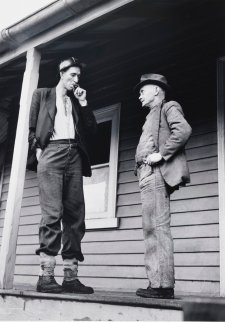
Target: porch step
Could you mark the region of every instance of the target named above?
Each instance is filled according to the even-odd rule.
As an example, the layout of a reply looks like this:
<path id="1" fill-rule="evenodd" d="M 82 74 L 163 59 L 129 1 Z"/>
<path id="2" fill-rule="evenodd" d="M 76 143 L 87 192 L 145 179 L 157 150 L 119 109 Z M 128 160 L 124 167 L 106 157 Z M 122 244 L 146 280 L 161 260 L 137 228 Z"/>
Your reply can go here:
<path id="1" fill-rule="evenodd" d="M 88 295 L 66 294 L 47 294 L 35 292 L 34 290 L 23 290 L 16 289 L 12 290 L 0 290 L 0 320 L 17 320 L 32 321 L 36 320 L 81 321 L 131 321 L 155 321 L 159 320 L 172 321 L 183 321 L 182 303 L 182 299 L 179 298 L 172 300 L 146 299 L 137 297 L 134 292 L 109 291 L 95 290 L 94 294 Z"/>
<path id="2" fill-rule="evenodd" d="M 224 321 L 225 315 L 225 298 L 205 296 L 196 296 L 196 294 L 176 294 L 175 299 L 145 299 L 136 296 L 134 291 L 113 291 L 109 290 L 95 289 L 95 293 L 90 295 L 66 294 L 49 294 L 39 293 L 35 291 L 35 287 L 30 285 L 21 285 L 12 290 L 0 290 L 0 321 L 21 321 L 49 320 L 66 321 L 135 321 L 184 321 Z"/>

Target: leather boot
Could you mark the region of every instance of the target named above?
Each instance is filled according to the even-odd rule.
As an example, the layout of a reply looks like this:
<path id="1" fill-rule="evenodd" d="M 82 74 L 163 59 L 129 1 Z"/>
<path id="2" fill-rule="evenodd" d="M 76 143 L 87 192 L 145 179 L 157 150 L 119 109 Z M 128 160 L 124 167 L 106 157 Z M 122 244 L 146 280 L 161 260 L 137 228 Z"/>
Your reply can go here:
<path id="1" fill-rule="evenodd" d="M 64 293 L 65 292 L 83 294 L 90 294 L 94 293 L 94 292 L 93 288 L 89 287 L 86 286 L 79 281 L 77 277 L 78 273 L 78 260 L 75 258 L 71 259 L 64 259 L 63 261 L 64 279 L 62 285 Z"/>
<path id="2" fill-rule="evenodd" d="M 92 287 L 90 287 L 86 286 L 79 281 L 79 279 L 75 279 L 75 280 L 68 281 L 64 280 L 62 284 L 63 290 L 65 292 L 71 293 L 86 294 L 90 294 L 94 293 L 94 291 Z"/>
<path id="3" fill-rule="evenodd" d="M 57 283 L 54 277 L 55 276 L 50 276 L 46 275 L 48 276 L 39 276 L 39 280 L 38 280 L 36 288 L 38 292 L 47 293 L 61 293 L 63 290 L 62 286 Z"/>
<path id="4" fill-rule="evenodd" d="M 150 298 L 160 298 L 173 299 L 174 297 L 174 289 L 172 288 L 151 288 L 150 286 L 146 288 L 148 289 L 144 289 L 140 288 L 136 291 L 136 295 L 141 297 Z"/>

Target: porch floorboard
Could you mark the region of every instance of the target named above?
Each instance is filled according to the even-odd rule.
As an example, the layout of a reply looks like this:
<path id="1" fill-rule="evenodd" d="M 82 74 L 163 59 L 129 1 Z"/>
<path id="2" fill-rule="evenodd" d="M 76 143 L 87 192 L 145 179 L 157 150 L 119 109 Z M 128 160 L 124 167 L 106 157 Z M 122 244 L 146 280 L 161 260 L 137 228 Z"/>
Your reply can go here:
<path id="1" fill-rule="evenodd" d="M 137 297 L 134 291 L 120 290 L 99 289 L 95 288 L 95 293 L 88 295 L 65 293 L 60 294 L 40 293 L 35 291 L 35 286 L 22 284 L 20 285 L 15 285 L 13 290 L 7 290 L 0 289 L 0 295 L 2 303 L 0 311 L 0 320 L 20 320 L 19 316 L 23 320 L 46 320 L 46 315 L 48 320 L 109 320 L 113 321 L 115 320 L 124 321 L 129 320 L 133 321 L 144 320 L 164 320 L 166 321 L 175 320 L 179 321 L 186 320 L 188 315 L 190 321 L 190 316 L 194 311 L 199 314 L 199 307 L 205 308 L 204 314 L 208 310 L 207 316 L 212 316 L 210 313 L 216 316 L 217 312 L 225 310 L 225 298 L 218 297 L 202 296 L 194 294 L 175 294 L 175 299 L 149 299 Z"/>

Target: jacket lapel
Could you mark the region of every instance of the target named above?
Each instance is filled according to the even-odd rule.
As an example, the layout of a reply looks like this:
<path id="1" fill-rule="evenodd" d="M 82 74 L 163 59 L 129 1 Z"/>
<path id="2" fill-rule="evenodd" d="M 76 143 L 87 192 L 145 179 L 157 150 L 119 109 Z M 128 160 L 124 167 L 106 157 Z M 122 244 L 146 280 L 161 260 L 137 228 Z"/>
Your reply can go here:
<path id="1" fill-rule="evenodd" d="M 56 113 L 56 89 L 55 87 L 50 89 L 49 90 L 49 91 L 47 95 L 45 105 L 50 117 L 53 122 L 54 122 L 55 117 Z"/>
<path id="2" fill-rule="evenodd" d="M 69 95 L 71 99 L 72 106 L 72 110 L 73 118 L 76 124 L 78 124 L 79 120 L 79 107 L 74 96 L 73 95 Z"/>
<path id="3" fill-rule="evenodd" d="M 45 106 L 53 123 L 54 123 L 56 112 L 56 88 L 54 87 L 55 88 L 50 88 L 47 94 L 46 99 Z M 76 124 L 78 124 L 79 118 L 79 107 L 77 103 L 75 97 L 74 99 L 73 95 L 69 95 L 71 99 L 72 105 L 72 113 Z"/>
<path id="4" fill-rule="evenodd" d="M 150 125 L 151 133 L 153 137 L 155 145 L 158 149 L 159 145 L 158 141 L 159 137 L 159 128 L 160 124 L 161 110 L 161 106 L 158 106 L 152 113 L 152 115 L 150 119 Z"/>

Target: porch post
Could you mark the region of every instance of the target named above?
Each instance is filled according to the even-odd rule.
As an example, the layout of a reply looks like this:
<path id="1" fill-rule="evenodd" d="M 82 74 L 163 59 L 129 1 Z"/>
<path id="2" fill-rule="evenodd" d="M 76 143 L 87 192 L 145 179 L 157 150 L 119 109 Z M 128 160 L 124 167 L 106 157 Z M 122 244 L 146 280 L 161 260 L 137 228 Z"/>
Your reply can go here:
<path id="1" fill-rule="evenodd" d="M 28 148 L 28 127 L 29 111 L 33 92 L 37 86 L 39 74 L 39 68 L 41 56 L 39 52 L 34 48 L 27 51 L 27 60 L 23 80 L 20 101 L 20 108 L 17 127 L 12 164 L 6 208 L 0 256 L 0 288 L 7 289 L 13 288 L 13 283 L 16 254 L 17 239 L 19 222 L 25 177 Z"/>
<path id="2" fill-rule="evenodd" d="M 220 256 L 220 296 L 225 296 L 225 234 L 225 97 L 225 57 L 218 59 L 217 68 L 217 127 L 218 149 L 218 177 L 219 199 L 219 234 Z"/>

